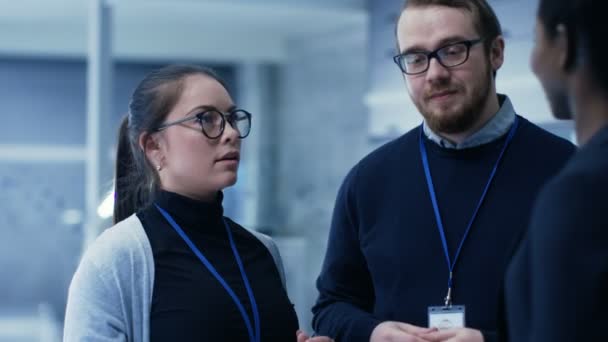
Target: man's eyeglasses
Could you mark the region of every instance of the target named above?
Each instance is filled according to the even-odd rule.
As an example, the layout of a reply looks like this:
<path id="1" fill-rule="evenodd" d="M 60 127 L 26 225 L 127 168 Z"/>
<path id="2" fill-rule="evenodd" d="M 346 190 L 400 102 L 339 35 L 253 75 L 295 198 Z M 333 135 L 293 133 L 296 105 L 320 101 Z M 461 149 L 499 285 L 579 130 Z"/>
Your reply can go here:
<path id="1" fill-rule="evenodd" d="M 249 134 L 251 129 L 251 114 L 243 109 L 236 109 L 232 110 L 227 113 L 221 113 L 220 111 L 212 109 L 208 109 L 194 115 L 173 122 L 165 123 L 158 127 L 155 131 L 161 131 L 171 126 L 194 120 L 200 125 L 203 134 L 210 139 L 218 139 L 223 133 L 227 121 L 238 133 L 240 139 L 246 138 Z"/>
<path id="2" fill-rule="evenodd" d="M 468 60 L 470 52 L 470 47 L 483 41 L 483 38 L 461 41 L 449 44 L 430 52 L 408 52 L 397 55 L 393 57 L 394 62 L 398 65 L 402 72 L 408 75 L 415 75 L 423 73 L 427 71 L 430 65 L 430 59 L 435 58 L 443 67 L 450 68 L 463 64 Z"/>

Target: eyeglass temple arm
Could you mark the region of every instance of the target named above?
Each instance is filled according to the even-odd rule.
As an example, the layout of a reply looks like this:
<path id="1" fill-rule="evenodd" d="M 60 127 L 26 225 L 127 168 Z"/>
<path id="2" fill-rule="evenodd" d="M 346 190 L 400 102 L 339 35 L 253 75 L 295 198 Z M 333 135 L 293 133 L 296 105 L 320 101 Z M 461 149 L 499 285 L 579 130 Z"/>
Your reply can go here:
<path id="1" fill-rule="evenodd" d="M 171 122 L 160 125 L 157 129 L 157 131 L 160 131 L 165 129 L 171 126 L 178 124 L 198 118 L 197 117 L 195 114 L 194 116 L 188 117 Z"/>

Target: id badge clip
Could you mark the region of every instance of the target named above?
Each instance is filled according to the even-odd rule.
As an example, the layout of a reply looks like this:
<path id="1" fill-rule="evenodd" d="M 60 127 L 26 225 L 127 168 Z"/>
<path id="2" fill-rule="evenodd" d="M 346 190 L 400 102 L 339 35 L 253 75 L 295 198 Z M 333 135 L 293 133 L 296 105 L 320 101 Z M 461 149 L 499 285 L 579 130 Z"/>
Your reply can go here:
<path id="1" fill-rule="evenodd" d="M 436 328 L 440 330 L 448 329 L 453 328 L 461 328 L 465 327 L 465 305 L 451 305 L 449 306 L 432 306 L 428 308 L 428 316 L 429 328 Z"/>

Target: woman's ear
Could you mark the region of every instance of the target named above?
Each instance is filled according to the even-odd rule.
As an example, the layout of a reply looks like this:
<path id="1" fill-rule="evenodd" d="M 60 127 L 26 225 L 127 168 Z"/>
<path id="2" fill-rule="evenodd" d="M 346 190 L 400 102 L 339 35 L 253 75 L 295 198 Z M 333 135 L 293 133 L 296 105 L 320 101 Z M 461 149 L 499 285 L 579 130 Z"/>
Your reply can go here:
<path id="1" fill-rule="evenodd" d="M 151 164 L 158 170 L 162 169 L 163 165 L 162 164 L 164 159 L 163 154 L 161 140 L 159 134 L 144 132 L 140 134 L 138 141 L 139 147 L 141 148 L 150 164 Z"/>
<path id="2" fill-rule="evenodd" d="M 559 68 L 564 71 L 568 71 L 574 67 L 576 56 L 575 57 L 576 52 L 575 43 L 572 36 L 570 38 L 569 32 L 564 24 L 559 24 L 556 28 L 556 34 L 554 40 L 556 48 L 557 58 L 559 64 Z"/>

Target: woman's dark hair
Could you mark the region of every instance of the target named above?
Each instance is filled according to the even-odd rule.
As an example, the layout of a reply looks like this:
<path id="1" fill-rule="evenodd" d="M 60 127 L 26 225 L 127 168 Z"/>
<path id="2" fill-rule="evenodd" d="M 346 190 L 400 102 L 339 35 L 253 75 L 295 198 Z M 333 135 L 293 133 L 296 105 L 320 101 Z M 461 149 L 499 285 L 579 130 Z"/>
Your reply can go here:
<path id="1" fill-rule="evenodd" d="M 115 171 L 114 208 L 113 219 L 114 223 L 120 222 L 142 208 L 147 206 L 151 203 L 153 194 L 157 191 L 159 184 L 159 177 L 156 169 L 148 160 L 144 151 L 139 144 L 139 138 L 142 133 L 153 133 L 160 126 L 179 99 L 183 90 L 183 81 L 186 77 L 194 75 L 204 75 L 217 81 L 227 89 L 226 85 L 214 71 L 210 69 L 192 65 L 170 65 L 149 73 L 138 85 L 133 92 L 129 105 L 129 111 L 121 123 L 119 132 Z"/>
<path id="2" fill-rule="evenodd" d="M 592 70 L 591 74 L 601 87 L 608 90 L 608 65 L 605 61 L 606 57 L 605 41 L 608 34 L 608 27 L 605 23 L 605 14 L 608 9 L 608 5 L 605 1 L 585 0 L 540 0 L 537 16 L 549 38 L 555 38 L 558 26 L 562 24 L 565 28 L 568 40 L 568 59 L 565 66 L 571 68 L 578 64 L 586 64 L 588 69 Z"/>

